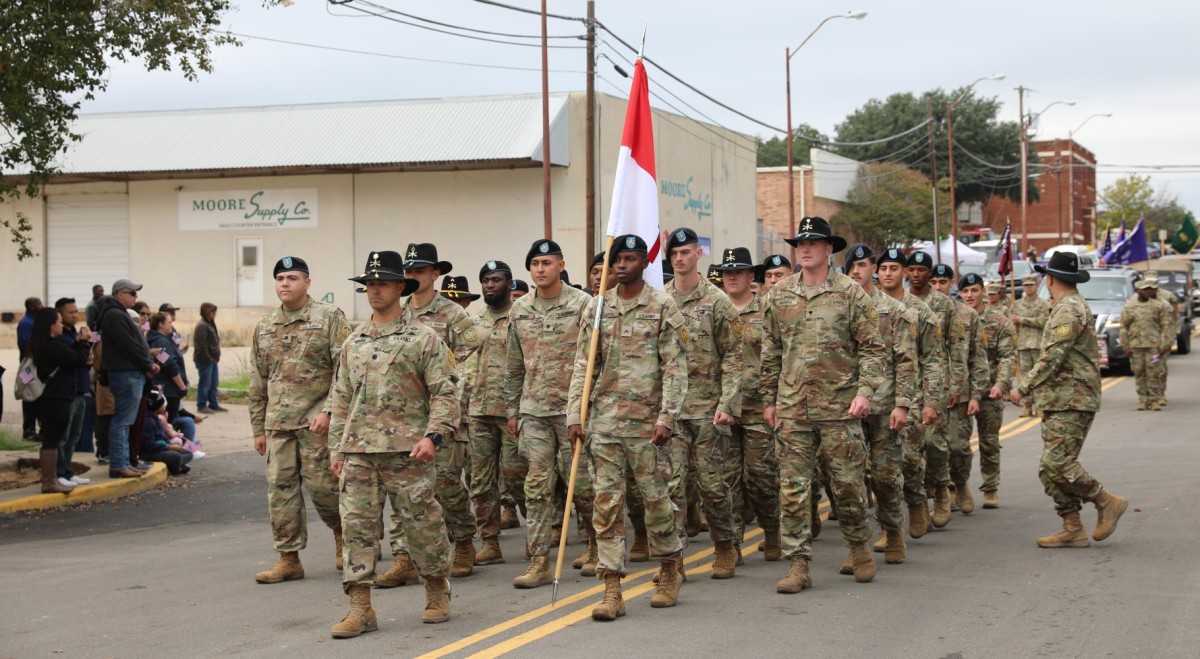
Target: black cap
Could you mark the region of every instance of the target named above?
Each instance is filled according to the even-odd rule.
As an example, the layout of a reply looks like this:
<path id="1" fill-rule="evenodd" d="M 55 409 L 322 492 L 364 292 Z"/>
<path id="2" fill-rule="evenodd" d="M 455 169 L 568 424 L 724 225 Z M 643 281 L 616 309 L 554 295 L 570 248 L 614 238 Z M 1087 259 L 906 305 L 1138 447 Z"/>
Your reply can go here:
<path id="1" fill-rule="evenodd" d="M 489 260 L 481 268 L 479 274 L 479 279 L 482 283 L 483 278 L 487 275 L 498 272 L 504 272 L 508 274 L 511 279 L 512 273 L 510 268 L 505 262 L 496 260 Z"/>
<path id="2" fill-rule="evenodd" d="M 418 281 L 404 277 L 402 272 L 405 262 L 398 252 L 384 250 L 369 253 L 363 274 L 349 280 L 365 285 L 367 281 L 405 281 L 405 288 L 401 295 L 409 295 L 419 287 Z"/>
<path id="3" fill-rule="evenodd" d="M 846 253 L 844 260 L 844 266 L 847 270 L 854 262 L 861 260 L 869 260 L 876 255 L 871 248 L 864 243 L 859 243 L 850 246 Z"/>
<path id="4" fill-rule="evenodd" d="M 437 247 L 431 243 L 409 243 L 404 256 L 403 268 L 407 269 L 428 266 L 435 266 L 443 276 L 452 270 L 452 265 L 448 262 L 438 260 Z"/>
<path id="5" fill-rule="evenodd" d="M 465 300 L 472 301 L 480 298 L 480 294 L 474 294 L 469 291 L 469 285 L 467 277 L 463 276 L 447 276 L 443 279 L 440 291 L 441 295 L 451 300 Z"/>
<path id="6" fill-rule="evenodd" d="M 915 251 L 908 255 L 906 265 L 912 267 L 918 267 L 933 268 L 933 259 L 928 253 L 921 251 Z"/>
<path id="7" fill-rule="evenodd" d="M 898 263 L 902 267 L 906 266 L 908 261 L 902 251 L 896 248 L 889 248 L 875 258 L 876 266 L 886 262 L 893 262 Z"/>
<path id="8" fill-rule="evenodd" d="M 944 278 L 953 280 L 954 276 L 954 270 L 947 263 L 940 263 L 933 266 L 932 270 L 931 277 Z"/>
<path id="9" fill-rule="evenodd" d="M 669 255 L 671 249 L 691 244 L 695 244 L 699 242 L 699 238 L 695 231 L 689 228 L 683 227 L 675 230 L 669 235 L 667 246 L 667 254 Z"/>
<path id="10" fill-rule="evenodd" d="M 530 289 L 528 284 L 524 281 L 519 279 L 512 279 L 510 290 L 515 291 L 522 291 L 528 293 Z"/>
<path id="11" fill-rule="evenodd" d="M 589 267 L 589 271 L 598 265 L 602 265 L 604 260 L 604 252 L 598 252 L 593 258 L 590 263 Z"/>
<path id="12" fill-rule="evenodd" d="M 1078 255 L 1070 252 L 1058 251 L 1053 254 L 1045 266 L 1035 264 L 1034 269 L 1038 272 L 1069 283 L 1083 283 L 1090 280 L 1090 273 L 1085 270 L 1080 270 Z"/>
<path id="13" fill-rule="evenodd" d="M 981 285 L 981 286 L 985 284 L 984 279 L 975 273 L 968 273 L 959 280 L 958 287 L 960 290 L 970 286 Z"/>
<path id="14" fill-rule="evenodd" d="M 532 259 L 539 256 L 555 255 L 562 257 L 563 253 L 561 248 L 555 241 L 547 239 L 539 239 L 532 244 L 525 258 L 525 267 L 528 272 Z"/>
<path id="15" fill-rule="evenodd" d="M 834 254 L 846 248 L 847 243 L 844 238 L 834 235 L 828 221 L 820 217 L 802 217 L 796 237 L 790 238 L 784 238 L 786 242 L 794 247 L 804 240 L 825 240 L 831 243 Z"/>
<path id="16" fill-rule="evenodd" d="M 178 308 L 169 303 L 162 303 L 159 308 L 159 312 L 165 313 L 169 313 L 173 314 L 177 312 Z"/>
<path id="17" fill-rule="evenodd" d="M 671 281 L 675 278 L 673 267 L 669 259 L 664 258 L 661 263 L 662 263 L 663 276 L 664 284 Z"/>
<path id="18" fill-rule="evenodd" d="M 764 270 L 767 270 L 781 267 L 785 267 L 791 269 L 792 265 L 788 257 L 776 254 L 767 257 L 762 264 Z"/>
<path id="19" fill-rule="evenodd" d="M 307 275 L 311 273 L 305 260 L 299 257 L 285 256 L 277 261 L 274 267 L 273 276 L 277 276 L 280 272 L 293 271 L 302 272 Z"/>
<path id="20" fill-rule="evenodd" d="M 720 263 L 715 266 L 722 271 L 751 269 L 758 270 L 758 266 L 753 263 L 749 249 L 744 247 L 725 248 Z"/>
<path id="21" fill-rule="evenodd" d="M 723 272 L 721 267 L 717 265 L 709 265 L 708 268 L 706 278 L 711 282 L 718 285 L 723 284 Z"/>
<path id="22" fill-rule="evenodd" d="M 638 252 L 645 253 L 649 251 L 645 241 L 640 237 L 634 234 L 627 234 L 617 237 L 614 241 L 610 251 L 609 264 L 611 265 L 615 262 L 617 255 L 623 252 Z"/>

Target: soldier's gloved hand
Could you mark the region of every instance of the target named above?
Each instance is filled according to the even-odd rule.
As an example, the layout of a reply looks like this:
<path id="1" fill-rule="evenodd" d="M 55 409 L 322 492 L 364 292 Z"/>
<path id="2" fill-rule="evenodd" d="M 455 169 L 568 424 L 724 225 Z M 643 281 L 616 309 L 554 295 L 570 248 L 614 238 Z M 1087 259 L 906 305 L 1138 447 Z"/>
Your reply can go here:
<path id="1" fill-rule="evenodd" d="M 898 431 L 903 429 L 907 423 L 908 409 L 903 407 L 896 407 L 891 412 L 889 420 L 889 428 L 893 431 Z"/>
<path id="2" fill-rule="evenodd" d="M 713 425 L 732 425 L 736 419 L 727 413 L 721 411 L 717 411 L 714 416 Z"/>
<path id="3" fill-rule="evenodd" d="M 325 435 L 328 433 L 329 423 L 329 416 L 323 412 L 316 415 L 311 421 L 309 425 L 309 430 L 314 433 L 320 435 Z"/>
<path id="4" fill-rule="evenodd" d="M 937 418 L 937 412 L 935 408 L 929 407 L 925 407 L 922 411 L 922 424 L 928 426 L 934 424 Z"/>
<path id="5" fill-rule="evenodd" d="M 571 442 L 576 443 L 582 442 L 584 438 L 584 433 L 581 424 L 571 424 L 568 428 L 568 437 Z"/>
<path id="6" fill-rule="evenodd" d="M 509 434 L 513 436 L 517 436 L 518 432 L 518 423 L 516 418 L 509 418 L 507 421 L 507 427 Z"/>
<path id="7" fill-rule="evenodd" d="M 998 400 L 1003 398 L 1003 392 L 1001 387 L 998 385 L 992 388 L 989 393 L 989 398 L 992 400 Z"/>
<path id="8" fill-rule="evenodd" d="M 661 447 L 670 439 L 672 432 L 670 428 L 660 425 L 656 425 L 654 428 L 651 441 L 656 447 Z"/>
<path id="9" fill-rule="evenodd" d="M 973 416 L 977 414 L 980 408 L 980 404 L 978 400 L 972 399 L 968 402 L 967 410 L 968 416 Z"/>
<path id="10" fill-rule="evenodd" d="M 260 456 L 265 455 L 266 445 L 266 440 L 265 435 L 256 435 L 253 440 L 254 444 L 254 449 Z"/>
<path id="11" fill-rule="evenodd" d="M 852 401 L 849 408 L 849 415 L 855 418 L 863 418 L 870 414 L 871 408 L 871 404 L 869 399 L 863 396 L 856 396 Z"/>

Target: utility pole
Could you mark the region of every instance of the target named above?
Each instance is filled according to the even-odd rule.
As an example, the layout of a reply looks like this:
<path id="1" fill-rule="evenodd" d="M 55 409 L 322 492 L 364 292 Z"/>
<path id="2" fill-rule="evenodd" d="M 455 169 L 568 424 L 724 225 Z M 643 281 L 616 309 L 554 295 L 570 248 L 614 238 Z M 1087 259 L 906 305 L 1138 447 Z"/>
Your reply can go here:
<path id="1" fill-rule="evenodd" d="M 1028 251 L 1031 247 L 1029 240 L 1027 221 L 1028 187 L 1028 133 L 1027 120 L 1024 111 L 1024 95 L 1026 90 L 1022 85 L 1017 88 L 1019 95 L 1019 122 L 1020 168 L 1021 172 L 1020 189 L 1020 213 L 1022 240 L 1025 250 Z"/>
<path id="2" fill-rule="evenodd" d="M 544 238 L 552 239 L 551 175 L 551 153 L 550 140 L 549 113 L 548 54 L 547 17 L 547 0 L 541 0 L 541 51 L 542 113 L 543 159 L 543 168 Z"/>
<path id="3" fill-rule="evenodd" d="M 950 211 L 951 221 L 951 233 L 953 240 L 952 267 L 956 275 L 959 267 L 958 258 L 958 244 L 959 234 L 955 190 L 953 126 L 952 119 L 953 102 L 947 102 L 947 111 L 948 153 Z"/>
<path id="4" fill-rule="evenodd" d="M 585 258 L 590 259 L 595 252 L 595 217 L 596 213 L 595 184 L 595 69 L 596 60 L 595 51 L 596 38 L 594 13 L 595 5 L 594 0 L 587 0 L 587 41 L 586 124 L 585 155 L 586 159 L 585 172 L 585 225 L 586 229 L 585 250 Z"/>
<path id="5" fill-rule="evenodd" d="M 936 145 L 934 141 L 934 129 L 931 99 L 927 98 L 927 114 L 931 164 L 933 222 L 933 242 L 936 253 L 937 263 L 942 263 L 940 245 L 939 222 L 937 198 L 937 186 Z"/>

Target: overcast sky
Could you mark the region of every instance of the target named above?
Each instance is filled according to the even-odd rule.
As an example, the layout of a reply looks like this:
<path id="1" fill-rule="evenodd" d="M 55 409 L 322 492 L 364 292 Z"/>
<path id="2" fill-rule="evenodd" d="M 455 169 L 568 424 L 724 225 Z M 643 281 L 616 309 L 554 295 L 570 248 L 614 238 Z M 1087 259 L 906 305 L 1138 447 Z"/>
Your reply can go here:
<path id="1" fill-rule="evenodd" d="M 1200 3 L 1145 1 L 1133 3 L 1104 0 L 1007 0 L 1000 2 L 862 0 L 852 5 L 831 2 L 694 0 L 688 2 L 597 0 L 597 19 L 635 47 L 647 27 L 646 54 L 705 93 L 770 126 L 785 126 L 784 49 L 798 45 L 826 16 L 866 9 L 865 20 L 830 20 L 793 59 L 793 121 L 809 123 L 831 136 L 836 123 L 867 100 L 899 92 L 958 87 L 990 74 L 1005 73 L 1006 80 L 979 82 L 975 92 L 1003 100 L 1002 119 L 1018 120 L 1016 85 L 1031 88 L 1026 110 L 1036 112 L 1054 101 L 1074 99 L 1078 105 L 1050 107 L 1040 122 L 1039 137 L 1063 137 L 1094 113 L 1114 113 L 1091 119 L 1075 138 L 1098 156 L 1100 187 L 1129 172 L 1128 165 L 1196 165 L 1192 170 L 1151 173 L 1154 186 L 1177 196 L 1184 205 L 1200 211 L 1200 84 L 1193 47 L 1200 24 Z M 418 17 L 481 30 L 523 35 L 539 34 L 539 17 L 466 0 L 374 0 L 330 8 L 323 0 L 295 0 L 295 6 L 264 9 L 257 0 L 243 0 L 227 20 L 229 30 L 245 35 L 395 56 L 349 53 L 245 38 L 241 48 L 225 47 L 215 53 L 215 71 L 189 83 L 176 73 L 148 73 L 138 64 L 118 64 L 112 71 L 109 90 L 84 106 L 85 113 L 538 92 L 540 88 L 540 50 L 437 33 L 362 13 L 388 8 Z M 747 133 L 770 137 L 776 133 L 712 104 L 650 67 L 651 90 L 687 114 Z M 585 54 L 581 48 L 551 49 L 551 90 L 583 90 Z M 599 90 L 626 95 L 629 83 L 601 58 Z M 585 16 L 584 0 L 550 0 L 551 13 Z M 600 51 L 618 62 L 632 54 L 602 31 Z M 550 35 L 582 36 L 582 23 L 551 19 Z M 506 0 L 510 4 L 537 10 L 536 0 Z M 582 46 L 576 39 L 551 39 L 553 45 Z M 486 38 L 533 43 L 537 40 L 498 36 Z M 466 63 L 470 66 L 402 58 Z M 670 91 L 693 108 L 662 92 Z M 393 13 L 394 19 L 421 23 Z"/>

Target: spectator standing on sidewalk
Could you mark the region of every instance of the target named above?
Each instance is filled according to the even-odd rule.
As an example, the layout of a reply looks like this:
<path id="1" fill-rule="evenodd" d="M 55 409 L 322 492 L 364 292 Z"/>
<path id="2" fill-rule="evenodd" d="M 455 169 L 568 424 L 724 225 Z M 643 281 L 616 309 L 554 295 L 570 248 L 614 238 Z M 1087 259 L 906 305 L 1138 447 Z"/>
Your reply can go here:
<path id="1" fill-rule="evenodd" d="M 37 313 L 44 306 L 41 299 L 36 297 L 30 297 L 24 301 L 25 313 L 17 326 L 17 339 L 19 355 L 19 360 L 23 361 L 27 355 L 27 345 L 32 334 L 34 320 Z M 22 427 L 22 435 L 24 439 L 33 441 L 37 440 L 37 418 L 33 403 L 23 402 L 22 407 L 23 422 Z"/>
<path id="2" fill-rule="evenodd" d="M 152 359 L 149 348 L 136 323 L 127 313 L 135 304 L 142 284 L 123 278 L 116 281 L 111 289 L 113 294 L 102 299 L 99 305 L 99 324 L 104 344 L 100 381 L 108 387 L 114 399 L 114 411 L 109 431 L 109 476 L 115 478 L 140 477 L 143 473 L 130 467 L 129 432 L 137 418 L 139 406 L 148 380 L 158 373 L 159 367 Z"/>
<path id="3" fill-rule="evenodd" d="M 100 284 L 95 284 L 92 288 L 92 298 L 87 305 L 85 321 L 90 331 L 96 331 L 99 326 L 99 302 L 104 296 L 105 292 L 104 287 Z"/>
<path id="4" fill-rule="evenodd" d="M 66 440 L 72 405 L 76 397 L 76 370 L 86 368 L 89 348 L 86 338 L 74 342 L 68 347 L 59 340 L 63 330 L 62 319 L 56 309 L 44 308 L 36 311 L 27 350 L 36 365 L 37 377 L 45 386 L 41 395 L 32 405 L 42 428 L 40 457 L 41 477 L 41 492 L 46 493 L 64 493 L 72 490 L 76 484 L 57 477 L 60 446 Z"/>
<path id="5" fill-rule="evenodd" d="M 90 391 L 89 369 L 85 367 L 91 360 L 89 353 L 85 366 L 75 369 L 75 386 L 65 433 L 60 444 L 57 468 L 57 477 L 61 484 L 79 485 L 86 484 L 91 480 L 77 475 L 71 470 L 71 463 L 76 448 L 80 443 L 86 409 L 86 396 Z M 86 326 L 78 331 L 76 327 L 79 320 L 79 312 L 74 298 L 61 298 L 54 303 L 62 322 L 62 331 L 57 340 L 72 350 L 81 345 L 90 353 L 90 331 Z"/>
<path id="6" fill-rule="evenodd" d="M 159 312 L 152 315 L 149 322 L 150 329 L 147 335 L 147 342 L 151 349 L 159 349 L 156 359 L 160 366 L 160 372 L 153 377 L 153 384 L 160 387 L 166 401 L 169 422 L 174 423 L 179 414 L 181 400 L 185 397 L 189 385 L 184 364 L 183 356 L 172 337 L 174 330 L 171 315 Z"/>
<path id="7" fill-rule="evenodd" d="M 205 301 L 200 308 L 201 320 L 197 323 L 193 334 L 195 351 L 193 359 L 197 367 L 199 382 L 197 392 L 197 409 L 201 412 L 208 410 L 216 412 L 228 411 L 218 404 L 217 393 L 219 377 L 220 343 L 218 330 L 215 324 L 217 305 Z"/>

